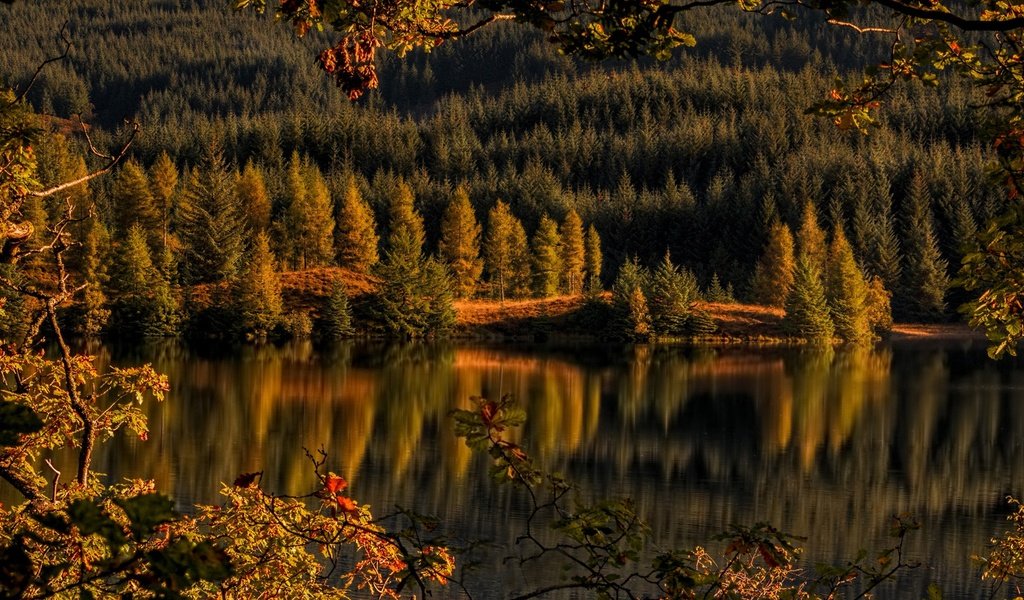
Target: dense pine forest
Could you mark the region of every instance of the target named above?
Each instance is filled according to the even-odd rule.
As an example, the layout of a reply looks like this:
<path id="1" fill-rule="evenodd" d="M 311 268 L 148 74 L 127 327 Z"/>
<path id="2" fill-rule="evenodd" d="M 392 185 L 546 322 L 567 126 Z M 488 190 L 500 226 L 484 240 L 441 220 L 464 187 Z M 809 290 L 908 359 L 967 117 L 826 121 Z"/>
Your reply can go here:
<path id="1" fill-rule="evenodd" d="M 59 53 L 62 24 L 74 44 L 66 60 L 47 66 L 28 95 L 38 113 L 48 116 L 53 132 L 37 149 L 41 185 L 65 180 L 86 167 L 76 114 L 87 123 L 97 145 L 115 146 L 127 121 L 139 121 L 143 132 L 116 173 L 74 191 L 79 208 L 94 200 L 100 219 L 85 222 L 71 266 L 90 286 L 72 315 L 79 331 L 159 335 L 182 330 L 309 331 L 312 317 L 341 336 L 352 329 L 346 290 L 332 290 L 312 313 L 285 313 L 276 272 L 338 266 L 384 280 L 364 315 L 394 334 L 417 335 L 450 327 L 452 297 L 499 298 L 591 293 L 610 288 L 630 336 L 709 332 L 714 326 L 693 301 L 738 299 L 785 307 L 796 335 L 861 339 L 888 325 L 888 304 L 898 320 L 950 320 L 963 297 L 951 284 L 964 249 L 995 214 L 1000 193 L 987 181 L 976 106 L 982 95 L 957 78 L 935 89 L 916 84 L 898 89 L 870 136 L 847 132 L 805 113 L 840 78 L 878 56 L 871 42 L 805 19 L 797 23 L 714 10 L 695 14 L 690 26 L 715 32 L 669 62 L 585 63 L 562 57 L 535 32 L 506 23 L 429 54 L 383 60 L 380 91 L 353 105 L 312 64 L 318 35 L 303 40 L 253 14 L 232 12 L 221 0 L 174 0 L 129 4 L 106 0 L 0 7 L 0 28 L 13 44 L 0 58 L 0 70 L 14 87 L 25 86 L 43 59 Z M 63 198 L 26 207 L 37 232 L 59 219 Z M 17 334 L 18 322 L 7 317 L 5 334 Z"/>

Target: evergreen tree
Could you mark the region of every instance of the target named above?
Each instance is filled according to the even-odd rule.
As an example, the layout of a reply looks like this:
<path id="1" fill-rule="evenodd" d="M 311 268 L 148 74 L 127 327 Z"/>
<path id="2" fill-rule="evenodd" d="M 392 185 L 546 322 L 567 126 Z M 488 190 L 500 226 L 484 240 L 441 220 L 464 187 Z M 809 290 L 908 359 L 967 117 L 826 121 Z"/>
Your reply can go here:
<path id="1" fill-rule="evenodd" d="M 808 200 L 804 205 L 800 226 L 796 238 L 796 249 L 801 255 L 805 256 L 820 273 L 824 269 L 827 253 L 825 235 L 818 222 L 817 212 L 813 202 Z"/>
<path id="2" fill-rule="evenodd" d="M 941 257 L 935 233 L 929 201 L 923 180 L 918 174 L 912 181 L 911 189 L 905 204 L 906 210 L 904 245 L 904 265 L 898 297 L 899 312 L 904 318 L 923 321 L 931 321 L 944 318 L 946 309 L 945 295 L 949 285 L 946 262 Z"/>
<path id="3" fill-rule="evenodd" d="M 585 245 L 585 267 L 586 285 L 588 294 L 596 295 L 600 293 L 602 288 L 601 279 L 603 257 L 600 237 L 593 224 L 588 227 Z"/>
<path id="4" fill-rule="evenodd" d="M 534 235 L 532 244 L 533 260 L 534 292 L 539 297 L 550 297 L 558 294 L 563 267 L 563 258 L 561 254 L 561 239 L 556 222 L 544 214 Z"/>
<path id="5" fill-rule="evenodd" d="M 728 288 L 723 288 L 717 272 L 714 272 L 708 290 L 706 297 L 709 302 L 722 303 L 731 303 L 735 301 L 731 291 L 731 283 Z"/>
<path id="6" fill-rule="evenodd" d="M 82 243 L 81 271 L 83 282 L 87 285 L 82 292 L 81 300 L 76 313 L 75 323 L 77 332 L 86 336 L 96 336 L 104 331 L 110 317 L 110 311 L 107 307 L 108 300 L 104 290 L 108 280 L 108 273 L 106 256 L 110 241 L 108 232 L 99 219 L 90 219 L 91 226 Z"/>
<path id="7" fill-rule="evenodd" d="M 783 306 L 793 285 L 795 265 L 793 239 L 788 226 L 777 220 L 771 226 L 768 243 L 762 256 L 756 266 L 751 286 L 755 300 L 766 305 L 779 307 Z"/>
<path id="8" fill-rule="evenodd" d="M 696 280 L 691 273 L 685 270 L 681 271 L 672 263 L 670 255 L 667 251 L 662 260 L 651 276 L 648 306 L 650 312 L 653 331 L 659 335 L 678 335 L 686 332 L 688 321 L 693 311 L 693 305 L 698 296 Z"/>
<path id="9" fill-rule="evenodd" d="M 870 212 L 870 225 L 867 235 L 868 252 L 864 258 L 865 270 L 869 276 L 880 276 L 887 290 L 896 290 L 900 284 L 901 266 L 900 243 L 894 223 L 892 208 L 892 197 L 888 179 L 880 174 L 875 177 L 875 191 Z"/>
<path id="10" fill-rule="evenodd" d="M 575 209 L 571 209 L 560 226 L 563 267 L 562 282 L 564 291 L 570 295 L 576 295 L 583 292 L 585 282 L 584 277 L 587 265 L 587 257 L 585 237 L 582 221 Z M 598 245 L 598 254 L 600 249 Z"/>
<path id="11" fill-rule="evenodd" d="M 347 294 L 344 285 L 339 282 L 335 282 L 321 310 L 320 322 L 318 328 L 318 333 L 323 339 L 336 340 L 351 337 L 356 333 L 352 323 L 352 316 Z"/>
<path id="12" fill-rule="evenodd" d="M 129 228 L 126 238 L 118 249 L 109 281 L 111 304 L 111 328 L 120 334 L 130 336 L 154 336 L 174 334 L 177 327 L 176 308 L 167 282 L 154 266 L 144 232 L 141 225 L 135 224 Z"/>
<path id="13" fill-rule="evenodd" d="M 856 263 L 853 252 L 841 226 L 835 230 L 829 249 L 825 282 L 827 302 L 835 328 L 835 333 L 844 340 L 852 342 L 862 342 L 871 338 L 871 330 L 868 318 L 868 307 L 867 303 L 868 287 L 863 275 Z"/>
<path id="14" fill-rule="evenodd" d="M 642 290 L 638 287 L 634 287 L 628 298 L 626 317 L 626 324 L 624 328 L 624 332 L 627 338 L 636 341 L 648 341 L 653 334 L 651 318 L 645 296 Z"/>
<path id="15" fill-rule="evenodd" d="M 293 266 L 302 269 L 324 265 L 333 262 L 334 254 L 334 245 L 333 234 L 334 230 L 333 207 L 329 191 L 322 175 L 316 166 L 307 162 L 303 164 L 295 152 L 289 165 L 287 176 L 287 185 L 290 197 L 288 206 L 287 219 L 292 261 Z"/>
<path id="16" fill-rule="evenodd" d="M 402 236 L 404 243 L 412 243 L 421 253 L 425 240 L 424 226 L 422 218 L 415 208 L 415 198 L 411 187 L 407 182 L 401 181 L 390 199 L 389 206 L 389 228 L 388 243 L 389 247 L 393 247 L 396 236 Z"/>
<path id="17" fill-rule="evenodd" d="M 510 226 L 509 246 L 511 254 L 510 267 L 510 292 L 513 297 L 522 298 L 530 295 L 532 287 L 532 258 L 524 226 L 518 218 L 513 217 Z"/>
<path id="18" fill-rule="evenodd" d="M 636 287 L 642 291 L 649 289 L 650 285 L 650 273 L 641 265 L 635 256 L 623 263 L 618 272 L 612 287 L 612 303 L 617 307 L 624 310 L 628 307 L 630 297 Z"/>
<path id="19" fill-rule="evenodd" d="M 367 273 L 378 261 L 378 247 L 379 239 L 376 232 L 376 224 L 373 213 L 368 204 L 362 198 L 354 176 L 350 175 L 347 180 L 346 189 L 340 209 L 335 238 L 337 260 L 340 265 L 360 273 Z"/>
<path id="20" fill-rule="evenodd" d="M 264 337 L 280 324 L 283 311 L 283 302 L 276 267 L 276 260 L 270 249 L 269 235 L 264 231 L 260 231 L 244 264 L 231 287 L 235 319 L 238 332 L 244 336 Z"/>
<path id="21" fill-rule="evenodd" d="M 263 169 L 249 161 L 236 179 L 235 188 L 239 206 L 245 218 L 248 230 L 255 234 L 269 229 L 271 221 L 271 201 L 266 185 Z"/>
<path id="22" fill-rule="evenodd" d="M 817 267 L 808 257 L 801 254 L 797 262 L 793 286 L 785 305 L 784 325 L 794 335 L 813 341 L 829 341 L 833 337 L 834 329 L 827 304 L 825 293 Z"/>
<path id="23" fill-rule="evenodd" d="M 159 217 L 161 239 L 159 249 L 161 258 L 167 254 L 170 222 L 174 208 L 174 199 L 179 176 L 176 166 L 166 151 L 162 151 L 154 163 L 150 166 L 149 177 L 155 207 Z"/>
<path id="24" fill-rule="evenodd" d="M 214 143 L 206 149 L 201 166 L 191 171 L 184 192 L 178 216 L 177 231 L 182 244 L 181 270 L 183 279 L 188 283 L 214 282 L 232 278 L 238 269 L 247 233 L 244 219 L 232 181 L 219 147 Z"/>
<path id="25" fill-rule="evenodd" d="M 470 297 L 475 293 L 483 268 L 483 261 L 480 257 L 480 244 L 481 228 L 477 221 L 466 189 L 460 186 L 445 211 L 441 226 L 441 235 L 438 248 L 441 260 L 448 265 L 453 277 L 456 294 L 460 297 Z"/>

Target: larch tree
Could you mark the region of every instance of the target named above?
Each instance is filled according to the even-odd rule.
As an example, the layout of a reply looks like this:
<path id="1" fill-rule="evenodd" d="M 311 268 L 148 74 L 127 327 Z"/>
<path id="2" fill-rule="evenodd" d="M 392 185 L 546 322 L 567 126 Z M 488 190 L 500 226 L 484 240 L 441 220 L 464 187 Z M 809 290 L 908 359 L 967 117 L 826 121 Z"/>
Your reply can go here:
<path id="1" fill-rule="evenodd" d="M 115 225 L 115 233 L 119 236 L 126 236 L 133 225 L 139 225 L 146 234 L 150 249 L 154 252 L 162 248 L 162 235 L 161 218 L 146 171 L 135 160 L 129 160 L 121 168 L 113 184 L 111 194 L 112 212 Z"/>
<path id="2" fill-rule="evenodd" d="M 338 264 L 359 273 L 368 273 L 379 259 L 378 250 L 379 239 L 376 230 L 376 223 L 373 212 L 360 193 L 355 177 L 350 175 L 347 180 L 345 191 L 339 210 L 335 236 L 335 250 Z"/>
<path id="3" fill-rule="evenodd" d="M 238 175 L 235 184 L 235 189 L 239 205 L 245 217 L 248 229 L 255 234 L 269 229 L 271 220 L 271 200 L 267 188 L 263 169 L 249 161 Z"/>
<path id="4" fill-rule="evenodd" d="M 561 253 L 561 238 L 558 231 L 557 223 L 546 214 L 543 214 L 532 241 L 534 292 L 539 297 L 550 297 L 558 294 L 561 277 L 563 270 L 563 257 Z"/>
<path id="5" fill-rule="evenodd" d="M 577 295 L 583 292 L 585 283 L 585 276 L 587 264 L 587 258 L 585 234 L 582 221 L 575 209 L 571 209 L 560 226 L 563 267 L 562 279 L 563 289 L 568 295 Z"/>
<path id="6" fill-rule="evenodd" d="M 486 232 L 483 251 L 488 278 L 495 296 L 504 301 L 506 297 L 516 297 L 528 294 L 530 287 L 530 255 L 526 240 L 526 234 L 521 222 L 511 212 L 507 204 L 499 199 L 488 213 L 488 227 Z"/>
<path id="7" fill-rule="evenodd" d="M 311 163 L 303 164 L 302 177 L 303 193 L 293 200 L 289 208 L 288 219 L 292 235 L 294 256 L 298 267 L 303 269 L 332 263 L 334 258 L 334 243 L 333 234 L 335 225 L 333 216 L 334 210 L 329 190 L 319 169 Z"/>
<path id="8" fill-rule="evenodd" d="M 796 235 L 796 250 L 799 254 L 804 256 L 818 269 L 819 273 L 823 271 L 827 255 L 826 235 L 819 224 L 817 213 L 814 203 L 808 200 L 804 204 L 800 225 Z"/>
<path id="9" fill-rule="evenodd" d="M 858 343 L 868 341 L 872 334 L 869 318 L 868 293 L 868 285 L 856 262 L 852 248 L 845 235 L 843 228 L 840 226 L 835 229 L 829 248 L 825 281 L 827 302 L 837 335 L 846 341 Z"/>
<path id="10" fill-rule="evenodd" d="M 788 226 L 776 219 L 771 227 L 766 248 L 756 266 L 751 286 L 754 299 L 769 306 L 782 307 L 793 285 L 795 267 L 794 242 Z"/>
<path id="11" fill-rule="evenodd" d="M 179 177 L 179 173 L 175 164 L 166 151 L 162 151 L 149 169 L 149 179 L 155 206 L 159 216 L 161 242 L 159 248 L 161 263 L 169 249 L 168 241 L 170 224 L 175 206 L 174 200 Z"/>
<path id="12" fill-rule="evenodd" d="M 460 185 L 445 210 L 441 225 L 441 234 L 438 245 L 439 257 L 449 268 L 452 274 L 456 296 L 464 298 L 470 297 L 475 293 L 483 270 L 483 261 L 480 254 L 481 227 L 478 223 L 466 189 Z"/>
<path id="13" fill-rule="evenodd" d="M 238 270 L 244 249 L 244 242 L 247 234 L 244 216 L 239 205 L 233 182 L 218 145 L 213 144 L 206 149 L 201 165 L 191 171 L 183 191 L 176 230 L 182 244 L 181 273 L 183 280 L 189 283 L 214 282 L 232 278 Z"/>
<path id="14" fill-rule="evenodd" d="M 892 329 L 893 321 L 891 307 L 891 293 L 887 290 L 881 277 L 876 276 L 871 278 L 868 284 L 866 298 L 867 316 L 868 324 L 874 334 L 879 335 L 888 333 Z"/>
<path id="15" fill-rule="evenodd" d="M 600 293 L 602 289 L 601 279 L 603 258 L 600 236 L 592 223 L 588 228 L 585 243 L 585 266 L 586 288 L 588 294 L 596 295 Z"/>

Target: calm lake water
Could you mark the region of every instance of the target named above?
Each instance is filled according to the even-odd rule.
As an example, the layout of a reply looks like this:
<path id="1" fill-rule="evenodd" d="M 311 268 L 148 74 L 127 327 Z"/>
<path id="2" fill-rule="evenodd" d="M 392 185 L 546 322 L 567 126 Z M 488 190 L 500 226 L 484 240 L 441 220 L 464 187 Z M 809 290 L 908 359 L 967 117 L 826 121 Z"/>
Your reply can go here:
<path id="1" fill-rule="evenodd" d="M 131 349 L 94 348 L 101 361 L 122 365 L 148 361 L 171 378 L 172 390 L 166 403 L 150 405 L 150 441 L 123 440 L 103 448 L 96 467 L 114 477 L 151 476 L 185 508 L 195 502 L 217 502 L 217 489 L 241 472 L 263 470 L 267 489 L 281 493 L 305 493 L 316 486 L 302 448 L 326 448 L 332 469 L 350 479 L 352 496 L 384 513 L 396 503 L 438 516 L 457 533 L 508 542 L 521 532 L 522 504 L 510 488 L 496 489 L 487 479 L 485 458 L 473 455 L 453 434 L 448 411 L 469 405 L 469 396 L 512 394 L 525 406 L 529 419 L 519 434 L 520 442 L 548 468 L 563 472 L 591 496 L 632 497 L 663 548 L 704 544 L 731 524 L 768 521 L 786 532 L 806 536 L 807 562 L 841 562 L 864 550 L 884 547 L 889 517 L 897 513 L 916 514 L 923 527 L 908 539 L 909 556 L 922 566 L 878 595 L 888 598 L 921 598 L 929 581 L 939 582 L 948 598 L 987 597 L 969 556 L 984 552 L 987 540 L 1006 528 L 1005 496 L 1024 494 L 1024 361 L 988 361 L 980 343 L 908 343 L 853 352 L 818 352 L 788 349 L 707 349 L 609 346 L 489 346 L 450 344 L 351 344 L 327 350 L 305 344 L 202 352 L 172 342 Z M 509 565 L 480 575 L 487 598 L 496 588 L 522 590 L 535 578 Z"/>

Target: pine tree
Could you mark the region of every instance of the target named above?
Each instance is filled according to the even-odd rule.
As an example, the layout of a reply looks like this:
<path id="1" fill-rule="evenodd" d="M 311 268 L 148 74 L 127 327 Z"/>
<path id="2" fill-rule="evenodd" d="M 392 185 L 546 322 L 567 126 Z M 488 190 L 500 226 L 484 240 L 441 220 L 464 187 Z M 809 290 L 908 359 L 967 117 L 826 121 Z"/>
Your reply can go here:
<path id="1" fill-rule="evenodd" d="M 834 336 L 834 329 L 827 304 L 825 293 L 817 267 L 808 257 L 801 254 L 797 262 L 793 286 L 785 305 L 784 325 L 794 335 L 813 341 L 828 341 Z"/>
<path id="2" fill-rule="evenodd" d="M 445 211 L 441 226 L 441 234 L 438 249 L 441 260 L 448 265 L 453 277 L 456 294 L 460 297 L 470 297 L 475 293 L 483 268 L 483 261 L 480 257 L 480 246 L 481 228 L 477 221 L 466 189 L 460 186 Z"/>
<path id="3" fill-rule="evenodd" d="M 230 279 L 237 272 L 247 234 L 244 217 L 241 211 L 231 178 L 220 150 L 216 144 L 212 144 L 205 152 L 202 164 L 191 172 L 184 190 L 178 217 L 177 231 L 182 244 L 181 270 L 184 280 L 189 283 L 212 282 Z"/>
<path id="4" fill-rule="evenodd" d="M 120 334 L 130 336 L 156 336 L 173 334 L 177 327 L 177 314 L 168 283 L 154 266 L 144 232 L 140 224 L 133 224 L 128 231 L 126 238 L 120 246 L 114 261 L 114 268 L 109 281 L 111 292 L 111 327 Z"/>
<path id="5" fill-rule="evenodd" d="M 271 201 L 266 185 L 265 177 L 262 169 L 249 161 L 236 179 L 235 188 L 239 206 L 245 218 L 249 231 L 255 234 L 269 229 L 271 221 Z"/>
<path id="6" fill-rule="evenodd" d="M 601 278 L 603 257 L 600 237 L 594 225 L 590 225 L 587 231 L 585 246 L 585 268 L 586 286 L 588 294 L 595 295 L 599 294 L 602 289 Z"/>
<path id="7" fill-rule="evenodd" d="M 944 318 L 946 309 L 945 295 L 949 285 L 946 262 L 942 259 L 935 234 L 932 216 L 923 180 L 919 175 L 913 179 L 906 203 L 906 211 L 904 245 L 904 265 L 898 297 L 899 312 L 903 317 L 914 320 L 930 321 Z"/>
<path id="8" fill-rule="evenodd" d="M 534 288 L 535 294 L 539 297 L 550 297 L 558 294 L 563 267 L 563 258 L 561 254 L 561 239 L 556 222 L 544 213 L 532 241 Z"/>
<path id="9" fill-rule="evenodd" d="M 265 337 L 280 323 L 283 310 L 283 302 L 276 267 L 276 260 L 270 249 L 269 235 L 264 231 L 260 231 L 244 264 L 231 287 L 234 312 L 238 332 L 244 336 Z"/>
<path id="10" fill-rule="evenodd" d="M 871 336 L 871 330 L 868 318 L 868 309 L 867 300 L 868 290 L 866 281 L 855 260 L 852 249 L 841 226 L 835 230 L 829 249 L 825 282 L 827 302 L 837 335 L 846 341 L 855 342 L 867 341 Z"/>
<path id="11" fill-rule="evenodd" d="M 322 308 L 320 322 L 318 328 L 318 333 L 323 339 L 336 340 L 352 337 L 355 332 L 352 322 L 352 316 L 347 294 L 344 285 L 336 281 L 331 288 L 331 292 L 326 299 Z"/>
<path id="12" fill-rule="evenodd" d="M 583 292 L 585 282 L 584 278 L 587 265 L 587 253 L 585 237 L 582 221 L 575 209 L 571 209 L 560 227 L 563 267 L 562 279 L 564 291 L 570 295 L 577 295 Z M 598 245 L 598 254 L 600 249 Z"/>
<path id="13" fill-rule="evenodd" d="M 361 195 L 354 176 L 349 176 L 344 197 L 340 209 L 335 238 L 337 260 L 340 265 L 360 273 L 367 273 L 378 261 L 378 238 L 373 212 Z"/>
<path id="14" fill-rule="evenodd" d="M 795 265 L 793 239 L 788 226 L 776 220 L 771 227 L 768 243 L 762 256 L 756 266 L 751 286 L 754 297 L 757 301 L 767 305 L 779 307 L 783 306 L 793 285 Z"/>
<path id="15" fill-rule="evenodd" d="M 159 247 L 159 251 L 161 256 L 167 253 L 170 222 L 174 208 L 174 201 L 179 175 L 177 168 L 166 151 L 163 151 L 150 167 L 149 176 L 155 208 L 159 216 L 161 242 Z"/>
<path id="16" fill-rule="evenodd" d="M 806 201 L 804 207 L 800 227 L 796 236 L 796 248 L 799 253 L 807 258 L 819 272 L 823 271 L 827 255 L 825 235 L 818 222 L 817 212 L 812 201 Z"/>

